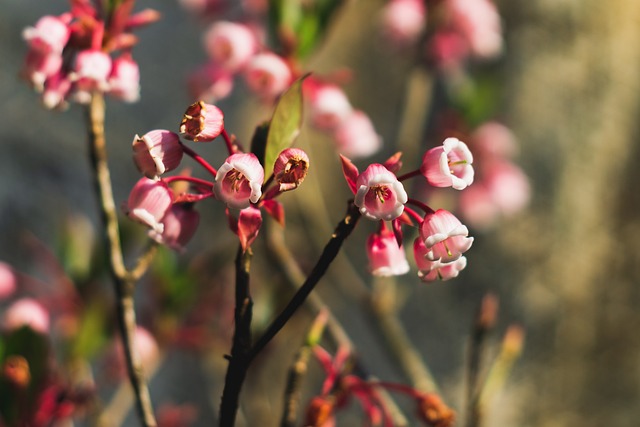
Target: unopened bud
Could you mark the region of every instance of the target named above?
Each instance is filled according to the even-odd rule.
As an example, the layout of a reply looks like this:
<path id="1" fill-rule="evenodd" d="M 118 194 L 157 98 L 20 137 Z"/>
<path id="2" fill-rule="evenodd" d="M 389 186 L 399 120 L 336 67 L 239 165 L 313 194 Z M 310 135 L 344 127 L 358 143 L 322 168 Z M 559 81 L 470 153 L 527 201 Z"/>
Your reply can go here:
<path id="1" fill-rule="evenodd" d="M 447 406 L 438 395 L 431 393 L 425 393 L 418 398 L 418 417 L 429 426 L 436 427 L 449 427 L 454 425 L 455 417 L 455 412 Z"/>
<path id="2" fill-rule="evenodd" d="M 477 327 L 486 330 L 492 328 L 495 324 L 497 316 L 498 311 L 499 301 L 497 297 L 493 294 L 488 294 L 483 297 L 477 319 Z"/>
<path id="3" fill-rule="evenodd" d="M 308 427 L 322 427 L 325 423 L 331 419 L 335 407 L 335 403 L 334 399 L 330 397 L 316 396 L 311 401 L 307 409 L 304 425 Z"/>
<path id="4" fill-rule="evenodd" d="M 522 351 L 524 344 L 525 334 L 524 330 L 521 326 L 517 325 L 512 325 L 508 327 L 508 328 L 503 339 L 502 346 L 502 351 L 512 357 L 518 357 Z"/>
<path id="5" fill-rule="evenodd" d="M 11 383 L 21 388 L 26 388 L 31 380 L 31 376 L 28 361 L 23 356 L 17 355 L 7 356 L 3 366 L 2 376 Z"/>

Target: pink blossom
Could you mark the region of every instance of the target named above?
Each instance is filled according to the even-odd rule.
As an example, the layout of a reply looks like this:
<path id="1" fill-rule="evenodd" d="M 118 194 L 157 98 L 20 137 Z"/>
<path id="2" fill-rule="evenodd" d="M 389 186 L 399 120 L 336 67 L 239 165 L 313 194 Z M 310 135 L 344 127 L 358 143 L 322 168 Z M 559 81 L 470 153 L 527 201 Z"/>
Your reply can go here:
<path id="1" fill-rule="evenodd" d="M 164 230 L 164 226 L 161 221 L 172 204 L 172 195 L 171 191 L 165 183 L 161 181 L 157 181 L 146 178 L 141 178 L 132 189 L 127 202 L 127 215 L 132 219 L 150 227 L 153 232 L 162 234 Z"/>
<path id="2" fill-rule="evenodd" d="M 38 50 L 30 49 L 27 54 L 24 65 L 21 71 L 21 77 L 30 82 L 36 90 L 40 92 L 44 90 L 45 81 L 50 77 L 58 73 L 61 69 L 63 61 L 62 55 L 59 53 L 43 53 Z"/>
<path id="3" fill-rule="evenodd" d="M 465 252 L 470 248 L 473 242 L 473 237 L 468 237 L 468 229 L 450 212 L 443 209 L 440 209 L 426 215 L 420 227 L 420 236 L 423 240 L 428 251 L 425 256 L 430 261 L 439 261 L 443 263 L 448 263 L 457 260 Z"/>
<path id="4" fill-rule="evenodd" d="M 439 68 L 448 71 L 455 71 L 460 67 L 469 54 L 469 48 L 468 44 L 462 35 L 455 31 L 446 29 L 437 31 L 431 38 L 427 48 L 427 52 Z"/>
<path id="5" fill-rule="evenodd" d="M 335 131 L 334 136 L 338 152 L 346 156 L 356 158 L 361 158 L 370 156 L 379 151 L 382 146 L 382 139 L 376 132 L 372 123 L 368 116 L 363 111 L 355 111 L 345 119 Z"/>
<path id="6" fill-rule="evenodd" d="M 153 335 L 145 328 L 137 325 L 133 335 L 134 347 L 134 356 L 143 368 L 148 368 L 158 360 L 160 352 L 157 342 Z M 113 344 L 109 353 L 109 361 L 113 363 L 112 369 L 120 376 L 126 375 L 126 364 L 121 340 L 117 339 Z"/>
<path id="7" fill-rule="evenodd" d="M 394 233 L 385 228 L 379 233 L 374 233 L 369 236 L 366 246 L 370 272 L 375 276 L 380 276 L 385 277 L 406 274 L 410 269 L 403 246 L 398 246 Z"/>
<path id="8" fill-rule="evenodd" d="M 117 98 L 130 103 L 138 101 L 140 97 L 140 74 L 138 64 L 132 59 L 130 55 L 122 55 L 114 60 L 111 72 L 108 79 L 109 90 L 109 94 Z"/>
<path id="9" fill-rule="evenodd" d="M 237 153 L 228 157 L 225 162 L 218 170 L 214 187 L 214 191 L 218 199 L 226 203 L 228 207 L 232 208 L 241 209 L 247 208 L 252 203 L 256 203 L 260 198 L 262 194 L 261 188 L 264 178 L 264 170 L 256 156 L 251 153 Z"/>
<path id="10" fill-rule="evenodd" d="M 66 99 L 72 88 L 72 83 L 66 74 L 60 72 L 47 78 L 42 96 L 42 102 L 45 108 L 49 109 L 60 108 L 66 108 L 67 104 Z"/>
<path id="11" fill-rule="evenodd" d="M 466 267 L 467 262 L 466 257 L 462 256 L 456 260 L 449 263 L 444 263 L 438 260 L 434 261 L 428 259 L 427 256 L 430 251 L 425 245 L 423 240 L 419 237 L 414 240 L 414 255 L 417 266 L 419 270 L 418 275 L 422 281 L 427 282 L 438 280 L 449 280 L 458 276 L 460 271 Z"/>
<path id="12" fill-rule="evenodd" d="M 490 121 L 483 124 L 476 129 L 471 136 L 474 152 L 478 152 L 482 156 L 490 158 L 494 157 L 507 158 L 511 158 L 517 153 L 518 149 L 516 143 L 516 139 L 513 133 L 509 128 L 502 124 L 494 121 Z"/>
<path id="13" fill-rule="evenodd" d="M 204 36 L 204 42 L 205 48 L 209 56 L 221 67 L 231 72 L 236 72 L 245 66 L 253 56 L 257 48 L 257 42 L 253 33 L 250 28 L 242 24 L 225 21 L 218 21 L 209 27 Z"/>
<path id="14" fill-rule="evenodd" d="M 253 92 L 262 97 L 267 98 L 275 98 L 287 89 L 291 83 L 293 77 L 290 69 L 287 63 L 279 56 L 272 53 L 267 52 L 256 55 L 252 58 L 245 69 L 245 79 L 248 86 Z"/>
<path id="15" fill-rule="evenodd" d="M 449 15 L 450 25 L 462 34 L 468 42 L 471 52 L 476 56 L 482 58 L 491 58 L 500 54 L 503 48 L 501 20 L 495 5 L 489 0 L 445 0 L 445 6 Z"/>
<path id="16" fill-rule="evenodd" d="M 17 279 L 15 274 L 12 268 L 8 263 L 0 262 L 0 301 L 4 300 L 15 292 L 17 288 Z"/>
<path id="17" fill-rule="evenodd" d="M 179 137 L 176 133 L 166 130 L 153 130 L 140 137 L 136 134 L 132 144 L 134 153 L 133 158 L 138 170 L 148 178 L 153 179 L 161 175 L 178 167 L 183 156 L 183 150 L 180 142 Z"/>
<path id="18" fill-rule="evenodd" d="M 484 180 L 487 188 L 491 195 L 491 199 L 500 209 L 503 214 L 508 216 L 520 211 L 528 204 L 531 196 L 531 191 L 528 178 L 518 166 L 506 161 L 489 163 L 484 171 Z"/>
<path id="19" fill-rule="evenodd" d="M 37 332 L 44 334 L 48 333 L 50 323 L 48 311 L 38 302 L 31 298 L 23 298 L 16 301 L 8 307 L 4 314 L 2 326 L 5 331 L 12 331 L 20 328 L 26 326 Z"/>
<path id="20" fill-rule="evenodd" d="M 230 211 L 227 211 L 227 215 L 230 227 L 234 233 L 238 236 L 243 251 L 246 251 L 257 237 L 262 224 L 262 215 L 260 209 L 250 206 L 239 211 L 239 214 L 237 219 L 232 215 Z"/>
<path id="21" fill-rule="evenodd" d="M 314 126 L 323 130 L 335 130 L 351 116 L 353 109 L 347 97 L 342 89 L 337 86 L 329 84 L 320 84 L 310 90 L 310 102 L 308 103 L 311 120 Z"/>
<path id="22" fill-rule="evenodd" d="M 434 147 L 425 153 L 422 164 L 420 168 L 421 173 L 425 176 L 430 184 L 437 187 L 452 187 L 458 190 L 462 190 L 472 183 L 474 178 L 473 157 L 466 144 L 456 138 L 448 138 L 444 141 L 442 146 Z"/>
<path id="23" fill-rule="evenodd" d="M 224 129 L 224 117 L 222 111 L 217 107 L 202 101 L 198 101 L 188 107 L 183 116 L 180 126 L 180 132 L 185 138 L 190 140 L 204 142 L 212 141 L 220 135 Z"/>
<path id="24" fill-rule="evenodd" d="M 483 181 L 479 181 L 461 193 L 458 200 L 460 212 L 465 221 L 469 223 L 472 227 L 479 228 L 487 228 L 495 224 L 500 217 L 500 209 L 491 198 L 491 194 Z"/>
<path id="25" fill-rule="evenodd" d="M 361 213 L 370 219 L 377 220 L 392 220 L 401 215 L 404 209 L 404 204 L 409 200 L 402 184 L 393 173 L 380 164 L 371 164 L 363 173 L 358 176 L 356 183 L 355 205 L 359 208 Z"/>
<path id="26" fill-rule="evenodd" d="M 421 32 L 424 30 L 426 23 L 426 10 L 423 0 L 389 0 L 382 11 L 382 24 L 384 34 L 394 42 L 401 45 L 405 45 L 416 41 Z"/>
<path id="27" fill-rule="evenodd" d="M 233 79 L 233 75 L 228 71 L 211 62 L 202 66 L 189 75 L 188 80 L 189 90 L 193 98 L 206 100 L 210 102 L 214 102 L 227 97 L 231 93 L 234 84 Z"/>
<path id="28" fill-rule="evenodd" d="M 37 22 L 34 27 L 28 27 L 23 30 L 23 37 L 28 43 L 31 49 L 37 50 L 45 54 L 61 54 L 70 37 L 71 31 L 68 25 L 68 16 L 64 15 L 60 17 L 47 15 L 40 18 Z"/>
<path id="29" fill-rule="evenodd" d="M 198 212 L 194 209 L 192 204 L 186 203 L 178 203 L 171 206 L 162 219 L 163 229 L 162 233 L 158 233 L 154 230 L 150 230 L 150 237 L 158 242 L 167 246 L 177 251 L 182 251 L 185 245 L 191 240 L 198 228 L 200 216 Z"/>
<path id="30" fill-rule="evenodd" d="M 273 171 L 275 179 L 279 184 L 279 191 L 285 191 L 292 190 L 298 187 L 304 180 L 308 172 L 309 164 L 309 159 L 304 150 L 297 148 L 288 148 L 281 152 L 275 162 Z"/>
<path id="31" fill-rule="evenodd" d="M 69 75 L 70 79 L 75 83 L 75 90 L 74 97 L 77 102 L 82 103 L 89 103 L 93 90 L 106 91 L 109 87 L 108 80 L 112 66 L 112 61 L 110 56 L 104 52 L 97 50 L 83 50 L 77 54 L 75 61 L 73 72 Z"/>

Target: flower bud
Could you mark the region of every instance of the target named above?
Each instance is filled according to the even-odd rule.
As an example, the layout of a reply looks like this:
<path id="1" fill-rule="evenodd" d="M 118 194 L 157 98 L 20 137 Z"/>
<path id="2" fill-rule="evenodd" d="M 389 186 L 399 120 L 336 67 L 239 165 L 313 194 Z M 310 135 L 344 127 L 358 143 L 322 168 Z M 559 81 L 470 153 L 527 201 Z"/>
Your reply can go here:
<path id="1" fill-rule="evenodd" d="M 417 410 L 419 418 L 428 425 L 434 427 L 450 427 L 454 425 L 455 417 L 455 412 L 446 405 L 439 396 L 433 393 L 425 393 L 417 399 Z"/>
<path id="2" fill-rule="evenodd" d="M 311 427 L 325 427 L 333 418 L 333 413 L 335 409 L 335 400 L 327 395 L 327 397 L 321 396 L 315 396 L 310 402 L 306 412 L 304 425 Z"/>
<path id="3" fill-rule="evenodd" d="M 152 130 L 141 137 L 135 135 L 132 145 L 134 154 L 133 158 L 138 170 L 148 178 L 153 179 L 166 172 L 173 170 L 179 166 L 183 155 L 183 150 L 180 142 L 179 137 L 176 133 L 166 130 Z"/>
<path id="4" fill-rule="evenodd" d="M 11 355 L 6 358 L 2 367 L 2 377 L 14 385 L 20 388 L 26 388 L 29 384 L 31 380 L 31 374 L 28 361 L 23 356 L 17 355 Z"/>
<path id="5" fill-rule="evenodd" d="M 282 192 L 292 190 L 298 187 L 303 181 L 308 173 L 309 163 L 309 159 L 307 155 L 302 149 L 296 148 L 289 148 L 282 151 L 275 162 L 273 171 L 275 178 L 280 185 L 278 189 Z"/>
<path id="6" fill-rule="evenodd" d="M 203 101 L 198 101 L 188 107 L 183 116 L 180 126 L 180 133 L 187 139 L 195 141 L 206 142 L 211 141 L 221 134 L 224 128 L 224 119 L 222 111 L 214 105 L 204 103 Z"/>

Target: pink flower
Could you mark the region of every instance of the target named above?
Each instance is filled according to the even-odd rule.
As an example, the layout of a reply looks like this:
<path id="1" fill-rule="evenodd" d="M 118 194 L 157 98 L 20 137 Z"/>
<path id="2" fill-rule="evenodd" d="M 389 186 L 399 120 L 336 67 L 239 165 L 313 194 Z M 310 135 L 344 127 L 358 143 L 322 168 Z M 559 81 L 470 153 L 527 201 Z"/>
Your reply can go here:
<path id="1" fill-rule="evenodd" d="M 353 113 L 353 109 L 347 97 L 342 89 L 337 86 L 329 84 L 321 84 L 314 87 L 309 90 L 310 94 L 309 110 L 312 123 L 316 127 L 323 130 L 335 130 Z"/>
<path id="2" fill-rule="evenodd" d="M 24 65 L 21 71 L 21 77 L 30 82 L 36 90 L 40 92 L 44 89 L 45 81 L 50 77 L 58 73 L 61 69 L 63 61 L 62 55 L 59 53 L 49 53 L 45 54 L 38 50 L 30 49 L 27 54 Z"/>
<path id="3" fill-rule="evenodd" d="M 141 178 L 132 189 L 127 202 L 127 215 L 132 219 L 150 227 L 153 232 L 162 234 L 164 230 L 164 226 L 161 221 L 171 206 L 173 197 L 171 191 L 164 182 L 152 180 L 147 178 Z"/>
<path id="4" fill-rule="evenodd" d="M 184 247 L 191 239 L 197 230 L 200 216 L 198 212 L 194 209 L 192 204 L 186 203 L 176 203 L 168 210 L 162 219 L 163 230 L 162 233 L 158 233 L 154 230 L 150 230 L 150 237 L 158 242 L 167 246 L 177 251 L 182 251 Z"/>
<path id="5" fill-rule="evenodd" d="M 473 54 L 478 57 L 483 58 L 491 58 L 500 54 L 503 48 L 501 20 L 495 5 L 489 0 L 445 0 L 445 6 L 449 15 L 450 25 L 462 34 L 466 39 Z"/>
<path id="6" fill-rule="evenodd" d="M 161 175 L 178 167 L 181 161 L 183 154 L 183 150 L 180 142 L 179 137 L 176 133 L 166 130 L 153 130 L 140 137 L 137 134 L 134 138 L 132 145 L 134 153 L 133 158 L 138 170 L 148 178 L 153 179 Z"/>
<path id="7" fill-rule="evenodd" d="M 51 53 L 61 54 L 70 37 L 71 31 L 68 25 L 69 20 L 67 14 L 60 17 L 46 15 L 40 18 L 37 22 L 34 27 L 28 27 L 24 29 L 22 36 L 28 43 L 31 49 L 35 49 L 45 54 L 53 54 Z"/>
<path id="8" fill-rule="evenodd" d="M 281 192 L 295 189 L 302 183 L 308 173 L 309 163 L 309 159 L 304 150 L 297 148 L 288 148 L 281 152 L 275 162 L 273 171 L 275 179 L 279 184 L 279 189 Z"/>
<path id="9" fill-rule="evenodd" d="M 468 229 L 450 212 L 443 209 L 440 209 L 435 212 L 429 213 L 425 216 L 424 220 L 420 227 L 420 236 L 423 240 L 428 251 L 425 256 L 429 261 L 439 261 L 443 263 L 449 263 L 458 259 L 465 252 L 470 248 L 473 242 L 473 237 L 468 237 Z"/>
<path id="10" fill-rule="evenodd" d="M 261 210 L 250 205 L 248 208 L 240 210 L 237 220 L 227 209 L 227 216 L 231 230 L 238 236 L 243 251 L 246 251 L 257 237 L 262 224 L 262 217 Z"/>
<path id="11" fill-rule="evenodd" d="M 262 194 L 261 188 L 264 178 L 264 169 L 255 155 L 251 153 L 237 153 L 228 157 L 225 162 L 218 170 L 214 187 L 214 191 L 217 198 L 225 203 L 231 208 L 242 209 L 246 208 L 252 203 L 256 203 L 260 198 Z"/>
<path id="12" fill-rule="evenodd" d="M 380 276 L 385 277 L 406 274 L 410 268 L 403 247 L 398 245 L 395 235 L 385 227 L 380 233 L 374 233 L 369 236 L 366 246 L 370 272 L 375 276 Z"/>
<path id="13" fill-rule="evenodd" d="M 231 93 L 234 84 L 232 75 L 229 71 L 225 70 L 213 62 L 211 62 L 202 66 L 189 75 L 188 82 L 189 90 L 193 98 L 207 100 L 211 103 L 227 97 Z"/>
<path id="14" fill-rule="evenodd" d="M 74 70 L 69 76 L 71 80 L 75 83 L 75 90 L 74 97 L 77 102 L 82 103 L 89 103 L 93 90 L 106 91 L 109 87 L 108 80 L 112 66 L 112 61 L 110 56 L 104 52 L 97 50 L 83 50 L 76 55 Z"/>
<path id="15" fill-rule="evenodd" d="M 493 157 L 509 158 L 514 156 L 518 150 L 516 143 L 516 139 L 512 131 L 504 125 L 497 122 L 491 121 L 483 124 L 476 129 L 471 136 L 473 151 L 490 158 Z"/>
<path id="16" fill-rule="evenodd" d="M 66 108 L 67 104 L 66 99 L 71 90 L 72 83 L 66 74 L 60 72 L 47 78 L 42 96 L 42 102 L 45 108 L 50 109 L 59 108 L 61 109 Z"/>
<path id="17" fill-rule="evenodd" d="M 382 24 L 384 34 L 397 44 L 404 45 L 414 42 L 425 28 L 426 22 L 426 10 L 423 0 L 389 0 L 382 11 Z"/>
<path id="18" fill-rule="evenodd" d="M 338 152 L 346 156 L 356 158 L 361 158 L 370 156 L 377 152 L 382 146 L 382 139 L 376 132 L 370 119 L 363 111 L 354 111 L 352 114 L 345 118 L 339 127 L 335 130 L 334 137 L 337 146 Z"/>
<path id="19" fill-rule="evenodd" d="M 206 142 L 212 141 L 221 134 L 224 129 L 224 117 L 222 111 L 214 105 L 209 104 L 199 101 L 188 107 L 183 116 L 180 126 L 180 133 L 187 139 L 195 141 Z"/>
<path id="20" fill-rule="evenodd" d="M 266 98 L 275 98 L 288 88 L 293 78 L 290 68 L 282 58 L 272 53 L 267 52 L 256 55 L 252 58 L 245 69 L 245 80 L 250 89 L 259 96 Z"/>
<path id="21" fill-rule="evenodd" d="M 421 173 L 425 176 L 430 184 L 437 187 L 452 187 L 458 190 L 462 190 L 472 183 L 474 178 L 473 157 L 466 144 L 456 138 L 448 138 L 444 141 L 442 146 L 432 148 L 425 153 L 422 164 L 420 168 Z"/>
<path id="22" fill-rule="evenodd" d="M 11 266 L 3 262 L 0 262 L 0 301 L 4 300 L 10 296 L 16 291 L 17 287 L 17 279 L 15 274 Z"/>
<path id="23" fill-rule="evenodd" d="M 8 307 L 4 315 L 2 324 L 5 331 L 11 331 L 16 330 L 24 326 L 28 326 L 35 331 L 44 334 L 48 333 L 50 323 L 48 311 L 38 302 L 31 298 L 23 298 L 16 301 Z"/>
<path id="24" fill-rule="evenodd" d="M 462 256 L 456 260 L 449 263 L 444 263 L 438 260 L 432 261 L 427 258 L 427 255 L 430 251 L 425 245 L 423 240 L 419 237 L 414 240 L 414 255 L 417 266 L 419 270 L 418 275 L 422 281 L 426 282 L 438 280 L 449 280 L 458 276 L 460 271 L 466 267 L 467 262 L 466 257 Z"/>
<path id="25" fill-rule="evenodd" d="M 493 201 L 490 193 L 483 181 L 479 181 L 472 186 L 466 189 L 460 194 L 458 203 L 460 212 L 465 221 L 471 226 L 477 228 L 488 228 L 495 224 L 500 217 L 500 209 Z"/>
<path id="26" fill-rule="evenodd" d="M 231 72 L 235 72 L 244 67 L 249 61 L 254 54 L 257 48 L 257 42 L 253 33 L 248 27 L 242 24 L 225 21 L 219 21 L 210 26 L 204 35 L 204 42 L 205 48 L 209 56 L 221 67 Z"/>
<path id="27" fill-rule="evenodd" d="M 133 351 L 143 369 L 147 369 L 158 360 L 160 353 L 157 342 L 153 335 L 145 328 L 137 325 L 133 335 L 134 347 Z M 108 355 L 108 359 L 111 364 L 111 368 L 117 375 L 124 376 L 126 373 L 126 363 L 124 357 L 121 340 L 117 339 L 113 344 Z"/>
<path id="28" fill-rule="evenodd" d="M 507 161 L 491 162 L 484 171 L 484 178 L 485 184 L 491 196 L 492 201 L 496 204 L 504 215 L 511 215 L 523 209 L 529 202 L 531 195 L 531 191 L 528 178 L 519 167 Z"/>
<path id="29" fill-rule="evenodd" d="M 117 98 L 130 103 L 138 101 L 140 97 L 140 74 L 138 64 L 132 59 L 130 55 L 122 55 L 114 60 L 111 72 L 108 79 L 109 90 L 109 94 Z"/>
<path id="30" fill-rule="evenodd" d="M 368 218 L 375 220 L 392 220 L 401 215 L 404 209 L 404 204 L 409 200 L 402 184 L 393 173 L 380 164 L 371 164 L 363 173 L 358 176 L 356 183 L 355 205 L 360 208 L 360 212 Z"/>

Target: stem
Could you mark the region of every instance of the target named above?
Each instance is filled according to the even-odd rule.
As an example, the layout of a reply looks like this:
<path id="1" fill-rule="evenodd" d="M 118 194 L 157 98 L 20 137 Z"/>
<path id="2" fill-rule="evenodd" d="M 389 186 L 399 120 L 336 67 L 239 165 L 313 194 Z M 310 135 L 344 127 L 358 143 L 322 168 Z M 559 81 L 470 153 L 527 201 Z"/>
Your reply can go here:
<path id="1" fill-rule="evenodd" d="M 91 160 L 95 184 L 105 230 L 107 251 L 109 255 L 109 265 L 115 286 L 118 324 L 124 350 L 128 374 L 136 399 L 136 405 L 141 424 L 146 427 L 155 427 L 156 423 L 147 386 L 143 377 L 141 363 L 135 351 L 134 338 L 136 325 L 133 296 L 133 291 L 136 280 L 142 275 L 150 257 L 144 256 L 132 274 L 125 268 L 120 239 L 116 207 L 114 200 L 107 157 L 104 123 L 105 112 L 104 99 L 101 94 L 95 93 L 87 110 L 87 114 Z"/>
<path id="2" fill-rule="evenodd" d="M 250 364 L 251 332 L 252 307 L 253 303 L 250 294 L 249 277 L 251 254 L 250 250 L 243 252 L 240 246 L 236 258 L 236 288 L 235 327 L 231 355 L 227 357 L 229 361 L 221 403 L 220 416 L 220 427 L 234 427 L 241 388 Z"/>
<path id="3" fill-rule="evenodd" d="M 217 170 L 212 166 L 203 158 L 196 152 L 186 145 L 181 143 L 182 148 L 184 152 L 191 157 L 202 166 L 215 178 L 217 174 Z"/>
<path id="4" fill-rule="evenodd" d="M 232 142 L 231 138 L 227 132 L 226 129 L 223 128 L 221 133 L 225 142 L 225 143 L 230 156 L 238 151 L 236 147 L 234 147 L 233 140 Z"/>
<path id="5" fill-rule="evenodd" d="M 342 245 L 346 239 L 354 229 L 361 215 L 358 209 L 351 200 L 347 213 L 341 222 L 337 226 L 331 238 L 325 247 L 318 261 L 307 279 L 280 314 L 270 325 L 251 350 L 249 356 L 249 362 L 269 343 L 288 321 L 303 303 L 319 281 L 323 277 L 332 261 L 335 259 Z"/>
<path id="6" fill-rule="evenodd" d="M 417 170 L 412 171 L 398 177 L 398 181 L 403 181 L 407 179 L 422 175 L 420 169 L 415 169 Z"/>

